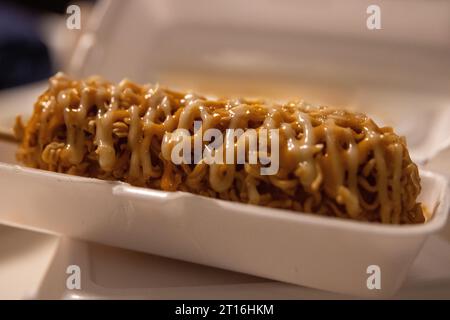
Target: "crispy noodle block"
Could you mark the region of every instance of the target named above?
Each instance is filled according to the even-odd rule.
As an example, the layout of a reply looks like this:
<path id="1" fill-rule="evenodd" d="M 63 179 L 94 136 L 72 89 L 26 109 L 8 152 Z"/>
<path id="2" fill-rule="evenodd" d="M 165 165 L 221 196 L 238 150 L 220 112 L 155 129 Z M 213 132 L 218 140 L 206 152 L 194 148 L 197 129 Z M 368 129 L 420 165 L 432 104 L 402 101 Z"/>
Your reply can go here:
<path id="1" fill-rule="evenodd" d="M 83 80 L 74 80 L 59 72 L 49 80 L 49 88 L 38 99 L 34 107 L 34 113 L 26 126 L 22 126 L 19 118 L 15 129 L 22 141 L 17 154 L 18 160 L 28 166 L 51 171 L 101 179 L 125 181 L 133 185 L 171 191 L 184 191 L 215 198 L 316 214 L 392 224 L 421 223 L 425 221 L 421 204 L 416 201 L 421 189 L 417 166 L 411 161 L 404 138 L 397 136 L 390 127 L 379 127 L 366 115 L 325 107 L 312 107 L 300 101 L 279 104 L 262 101 L 210 99 L 191 93 L 182 93 L 151 85 L 141 85 L 125 80 L 116 85 L 96 76 Z M 274 175 L 260 175 L 261 164 L 206 164 L 203 160 L 196 164 L 175 165 L 168 156 L 173 145 L 172 134 L 178 127 L 193 131 L 194 120 L 202 120 L 202 129 L 215 128 L 224 133 L 227 128 L 255 129 L 258 133 L 262 129 L 279 129 L 279 172 Z M 271 136 L 267 140 L 270 147 Z"/>

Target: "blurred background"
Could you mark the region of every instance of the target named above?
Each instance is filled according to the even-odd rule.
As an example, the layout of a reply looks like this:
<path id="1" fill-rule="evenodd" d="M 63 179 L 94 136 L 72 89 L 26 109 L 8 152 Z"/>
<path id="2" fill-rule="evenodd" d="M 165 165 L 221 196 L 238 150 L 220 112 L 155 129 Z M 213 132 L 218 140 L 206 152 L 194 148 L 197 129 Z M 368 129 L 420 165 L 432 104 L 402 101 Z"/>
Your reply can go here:
<path id="1" fill-rule="evenodd" d="M 66 28 L 66 9 L 70 2 L 65 0 L 60 1 L 2 0 L 0 4 L 0 67 L 2 71 L 0 78 L 0 89 L 12 87 L 48 78 L 55 71 L 65 66 L 76 43 L 78 36 Z M 95 1 L 86 0 L 78 2 L 87 16 Z"/>
<path id="2" fill-rule="evenodd" d="M 0 61 L 2 69 L 0 87 L 6 88 L 42 79 L 59 70 L 85 75 L 98 72 L 117 80 L 125 76 L 141 81 L 179 82 L 191 86 L 198 86 L 204 76 L 211 87 L 219 81 L 221 91 L 251 91 L 258 95 L 267 92 L 284 96 L 295 87 L 298 95 L 304 92 L 295 85 L 300 83 L 325 87 L 328 94 L 331 87 L 341 92 L 353 86 L 369 84 L 396 86 L 414 90 L 447 93 L 450 83 L 450 2 L 446 0 L 385 0 L 381 1 L 349 0 L 344 3 L 334 0 L 311 1 L 275 0 L 245 1 L 227 1 L 133 0 L 124 4 L 120 1 L 35 1 L 29 0 L 9 1 L 1 0 L 0 5 Z M 79 4 L 81 11 L 81 30 L 69 30 L 66 26 L 68 4 Z M 381 30 L 369 30 L 365 24 L 369 15 L 366 11 L 370 4 L 379 5 L 381 12 Z M 238 78 L 244 81 L 230 89 Z M 267 82 L 267 88 L 260 90 L 262 83 Z M 89 19 L 96 4 L 94 16 Z"/>

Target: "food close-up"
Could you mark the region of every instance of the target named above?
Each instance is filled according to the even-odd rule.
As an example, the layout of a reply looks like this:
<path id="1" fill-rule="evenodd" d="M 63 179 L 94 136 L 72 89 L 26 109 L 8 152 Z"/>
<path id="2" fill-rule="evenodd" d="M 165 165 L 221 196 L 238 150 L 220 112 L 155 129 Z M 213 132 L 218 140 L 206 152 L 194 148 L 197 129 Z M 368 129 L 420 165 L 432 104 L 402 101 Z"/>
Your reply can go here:
<path id="1" fill-rule="evenodd" d="M 148 300 L 161 318 L 239 316 L 244 319 L 263 314 L 280 318 L 299 311 L 298 300 L 385 300 L 450 299 L 450 223 L 449 219 L 450 137 L 450 2 L 442 1 L 296 1 L 224 1 L 88 0 L 34 3 L 25 1 L 0 3 L 0 162 L 0 300 Z"/>

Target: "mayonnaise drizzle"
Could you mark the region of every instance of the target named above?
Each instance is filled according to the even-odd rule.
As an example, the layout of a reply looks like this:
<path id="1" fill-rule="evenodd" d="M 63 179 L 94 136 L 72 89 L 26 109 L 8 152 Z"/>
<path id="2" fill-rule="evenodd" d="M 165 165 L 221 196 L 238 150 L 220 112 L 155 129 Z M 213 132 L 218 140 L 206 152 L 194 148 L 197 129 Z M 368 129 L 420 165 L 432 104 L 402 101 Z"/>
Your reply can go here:
<path id="1" fill-rule="evenodd" d="M 114 112 L 118 109 L 119 105 L 120 97 L 120 91 L 118 87 L 112 87 L 112 93 L 111 102 L 108 104 L 106 112 L 102 113 L 100 110 L 98 113 L 96 127 L 96 138 L 95 140 L 98 147 L 97 151 L 99 158 L 99 163 L 101 168 L 106 171 L 112 171 L 114 167 L 116 159 L 116 152 L 114 146 L 112 132 L 112 127 L 114 120 Z"/>

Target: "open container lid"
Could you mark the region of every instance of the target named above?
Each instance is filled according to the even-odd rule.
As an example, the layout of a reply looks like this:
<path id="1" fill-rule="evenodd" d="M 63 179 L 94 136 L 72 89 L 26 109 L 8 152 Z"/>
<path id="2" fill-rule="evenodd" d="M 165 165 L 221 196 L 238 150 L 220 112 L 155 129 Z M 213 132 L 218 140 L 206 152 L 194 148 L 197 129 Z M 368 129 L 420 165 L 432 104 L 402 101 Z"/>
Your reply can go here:
<path id="1" fill-rule="evenodd" d="M 213 3 L 202 0 L 134 1 L 133 5 L 120 1 L 105 0 L 98 5 L 72 57 L 69 73 L 80 78 L 97 73 L 112 81 L 119 81 L 125 77 L 141 83 L 156 82 L 172 87 L 197 91 L 207 94 L 224 95 L 259 96 L 263 93 L 271 98 L 280 99 L 301 97 L 311 103 L 325 104 L 362 110 L 383 124 L 391 125 L 401 134 L 406 135 L 413 160 L 422 163 L 450 145 L 450 65 L 450 30 L 447 25 L 450 20 L 450 5 L 444 2 L 398 1 L 380 1 L 382 16 L 382 29 L 371 31 L 366 26 L 368 1 L 349 1 L 345 6 L 335 0 L 323 2 L 303 1 L 291 1 L 280 4 L 276 1 L 267 0 L 244 4 L 236 0 Z"/>

